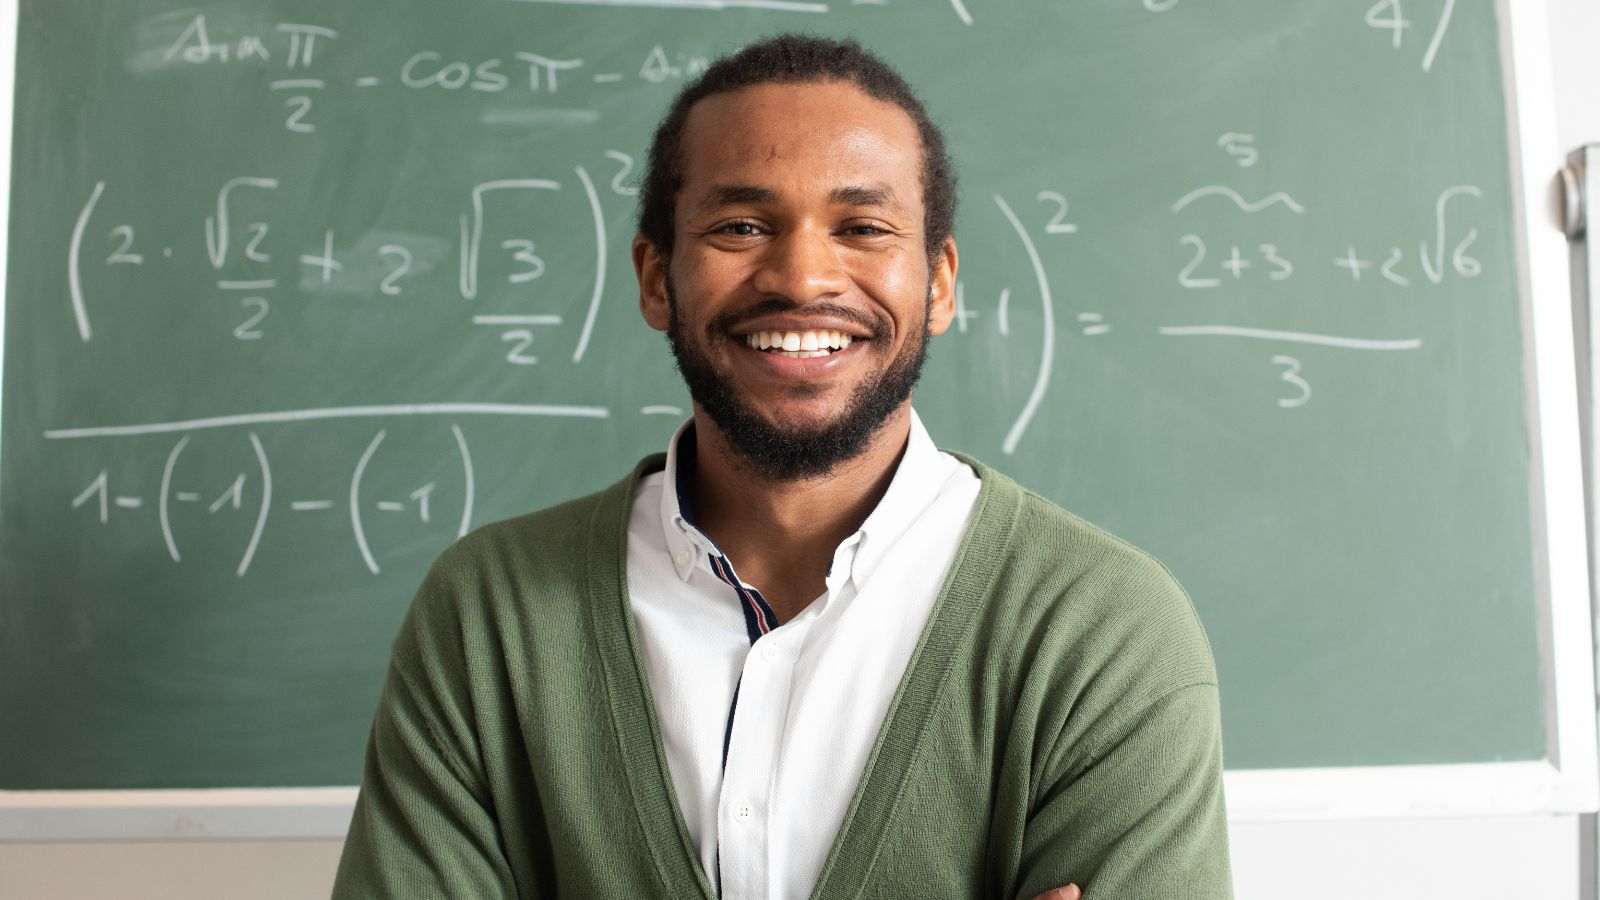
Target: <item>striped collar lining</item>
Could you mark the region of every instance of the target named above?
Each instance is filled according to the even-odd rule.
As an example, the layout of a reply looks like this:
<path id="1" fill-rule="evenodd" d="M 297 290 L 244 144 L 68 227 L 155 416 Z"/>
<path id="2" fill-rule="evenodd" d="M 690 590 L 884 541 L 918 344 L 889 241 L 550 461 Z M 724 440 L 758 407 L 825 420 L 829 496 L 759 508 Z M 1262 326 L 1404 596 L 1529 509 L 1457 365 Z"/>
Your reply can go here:
<path id="1" fill-rule="evenodd" d="M 932 440 L 917 413 L 911 409 L 908 443 L 885 494 L 857 532 L 844 539 L 836 550 L 830 567 L 829 592 L 834 591 L 836 574 L 847 573 L 860 590 L 888 549 L 911 527 L 937 496 L 959 462 L 944 457 Z M 669 442 L 661 493 L 661 520 L 673 566 L 680 579 L 688 580 L 703 558 L 726 557 L 709 537 L 696 527 L 691 488 L 695 455 L 694 419 L 690 418 L 680 425 Z M 718 578 L 741 590 L 756 591 L 738 580 L 730 564 L 726 566 L 726 575 L 712 567 Z"/>

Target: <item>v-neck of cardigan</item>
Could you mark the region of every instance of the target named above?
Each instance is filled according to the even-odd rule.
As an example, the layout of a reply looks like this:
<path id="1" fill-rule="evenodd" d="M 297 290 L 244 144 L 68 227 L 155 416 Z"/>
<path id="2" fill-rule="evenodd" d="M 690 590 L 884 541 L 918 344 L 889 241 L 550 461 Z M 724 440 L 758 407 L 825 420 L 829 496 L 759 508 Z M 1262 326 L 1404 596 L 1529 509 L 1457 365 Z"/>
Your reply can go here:
<path id="1" fill-rule="evenodd" d="M 854 898 L 866 881 L 933 715 L 938 697 L 975 616 L 989 594 L 1015 527 L 1023 491 L 1011 480 L 963 454 L 953 454 L 973 468 L 982 482 L 973 512 L 945 580 L 903 674 L 865 764 L 864 771 L 812 891 L 811 900 Z M 641 460 L 629 476 L 606 491 L 591 520 L 587 544 L 588 604 L 625 778 L 654 867 L 671 897 L 717 898 L 702 867 L 676 798 L 628 598 L 626 568 L 627 525 L 641 477 L 662 467 L 665 456 L 658 453 Z"/>

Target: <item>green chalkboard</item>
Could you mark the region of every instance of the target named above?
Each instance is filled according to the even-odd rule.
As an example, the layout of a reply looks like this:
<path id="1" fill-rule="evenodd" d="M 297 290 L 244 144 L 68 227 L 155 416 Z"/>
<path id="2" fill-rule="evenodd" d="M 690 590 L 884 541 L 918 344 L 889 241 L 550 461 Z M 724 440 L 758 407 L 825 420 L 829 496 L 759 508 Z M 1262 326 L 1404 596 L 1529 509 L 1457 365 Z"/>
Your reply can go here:
<path id="1" fill-rule="evenodd" d="M 947 130 L 962 174 L 960 321 L 936 345 L 916 403 L 938 442 L 973 454 L 1167 561 L 1195 598 L 1220 663 L 1230 769 L 1542 759 L 1544 753 L 1528 412 L 1499 32 L 1492 3 L 1406 3 L 1403 28 L 1392 5 L 1314 0 L 931 0 L 471 2 L 24 0 L 20 5 L 0 436 L 0 788 L 353 785 L 391 637 L 429 560 L 464 529 L 606 486 L 666 440 L 688 403 L 662 338 L 640 322 L 629 258 L 640 156 L 670 96 L 714 56 L 784 28 L 855 36 L 903 68 Z"/>

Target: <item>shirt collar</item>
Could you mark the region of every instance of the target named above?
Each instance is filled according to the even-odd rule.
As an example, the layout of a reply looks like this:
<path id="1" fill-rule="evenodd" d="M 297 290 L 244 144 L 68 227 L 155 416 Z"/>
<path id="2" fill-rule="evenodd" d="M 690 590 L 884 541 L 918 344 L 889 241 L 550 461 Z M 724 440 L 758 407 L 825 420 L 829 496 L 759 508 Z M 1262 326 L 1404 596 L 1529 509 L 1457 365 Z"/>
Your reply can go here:
<path id="1" fill-rule="evenodd" d="M 692 496 L 688 489 L 693 475 L 695 446 L 692 416 L 677 428 L 669 443 L 663 477 L 660 510 L 661 521 L 673 566 L 680 579 L 687 581 L 697 566 L 702 555 L 717 552 L 715 545 L 694 526 Z"/>
<path id="2" fill-rule="evenodd" d="M 907 445 L 893 477 L 883 496 L 856 534 L 841 543 L 840 551 L 853 550 L 853 557 L 841 558 L 842 552 L 835 552 L 835 570 L 846 564 L 859 591 L 889 549 L 908 532 L 917 519 L 937 497 L 949 474 L 940 452 L 913 408 L 911 412 Z"/>
<path id="3" fill-rule="evenodd" d="M 848 574 L 859 590 L 888 550 L 902 537 L 939 493 L 947 474 L 941 456 L 915 410 L 911 409 L 908 443 L 889 485 L 879 502 L 856 532 L 842 541 L 835 552 L 828 579 L 830 593 L 837 588 L 837 580 Z M 696 527 L 690 485 L 694 474 L 695 440 L 692 417 L 680 425 L 669 442 L 662 484 L 660 515 L 671 560 L 680 579 L 688 580 L 706 554 L 721 554 L 715 544 Z"/>

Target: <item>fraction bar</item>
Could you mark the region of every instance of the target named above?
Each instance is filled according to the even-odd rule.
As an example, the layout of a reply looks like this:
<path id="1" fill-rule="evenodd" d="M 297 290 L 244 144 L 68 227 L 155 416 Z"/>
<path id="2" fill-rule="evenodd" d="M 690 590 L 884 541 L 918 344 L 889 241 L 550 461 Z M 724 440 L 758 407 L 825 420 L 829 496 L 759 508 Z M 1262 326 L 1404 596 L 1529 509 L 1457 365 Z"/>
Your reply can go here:
<path id="1" fill-rule="evenodd" d="M 1352 349 L 1393 351 L 1418 349 L 1422 346 L 1422 340 L 1417 338 L 1388 340 L 1382 339 L 1363 339 L 1317 334 L 1220 325 L 1201 325 L 1197 326 L 1163 326 L 1158 329 L 1161 334 L 1171 336 L 1226 336 L 1311 344 Z"/>
<path id="2" fill-rule="evenodd" d="M 320 408 L 241 414 L 155 423 L 51 429 L 44 432 L 46 439 L 63 439 L 168 433 L 251 425 L 318 420 L 429 415 L 480 415 L 522 417 L 553 417 L 608 418 L 608 407 L 568 405 L 494 403 L 424 403 Z"/>
<path id="3" fill-rule="evenodd" d="M 557 315 L 477 315 L 472 317 L 473 324 L 498 325 L 560 325 L 562 321 L 561 317 Z"/>

